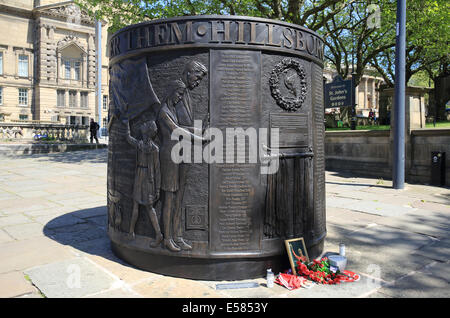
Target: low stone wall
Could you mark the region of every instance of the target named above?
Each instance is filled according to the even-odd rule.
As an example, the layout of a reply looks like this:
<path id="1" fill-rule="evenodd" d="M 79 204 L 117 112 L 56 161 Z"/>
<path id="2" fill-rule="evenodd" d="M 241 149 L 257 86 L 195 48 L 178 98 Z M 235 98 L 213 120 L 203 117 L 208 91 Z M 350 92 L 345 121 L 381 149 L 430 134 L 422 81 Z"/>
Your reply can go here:
<path id="1" fill-rule="evenodd" d="M 390 177 L 391 173 L 390 164 L 390 150 L 389 145 L 390 131 L 378 131 L 351 130 L 347 131 L 327 131 L 325 137 L 325 148 L 326 170 L 348 171 L 363 175 L 386 178 Z"/>
<path id="2" fill-rule="evenodd" d="M 437 151 L 446 152 L 446 185 L 450 187 L 450 129 L 424 129 L 420 130 L 413 130 L 411 133 L 411 148 L 412 164 L 409 173 L 410 182 L 415 182 L 424 183 L 429 182 L 430 178 L 431 158 L 431 152 Z"/>
<path id="3" fill-rule="evenodd" d="M 75 144 L 57 143 L 50 143 L 44 144 L 34 143 L 22 144 L 7 143 L 3 144 L 0 144 L 0 156 L 18 156 L 22 155 L 43 154 L 63 152 L 83 150 L 94 149 L 106 148 L 108 146 L 105 144 L 99 144 L 79 143 Z"/>
<path id="4" fill-rule="evenodd" d="M 88 140 L 89 126 L 85 125 L 69 125 L 49 123 L 31 122 L 7 122 L 9 123 L 0 122 L 0 141 L 33 141 L 37 135 L 46 135 L 53 140 L 60 141 L 70 141 L 76 143 L 86 142 Z"/>
<path id="5" fill-rule="evenodd" d="M 388 179 L 392 179 L 392 140 L 390 135 L 390 131 L 327 131 L 325 138 L 325 147 L 326 169 L 332 171 L 346 171 L 362 175 Z M 446 152 L 446 185 L 450 187 L 450 129 L 422 129 L 418 130 L 412 130 L 410 135 L 406 139 L 407 144 L 406 149 L 406 160 L 405 177 L 407 182 L 420 183 L 429 183 L 431 176 L 431 152 L 438 151 Z"/>

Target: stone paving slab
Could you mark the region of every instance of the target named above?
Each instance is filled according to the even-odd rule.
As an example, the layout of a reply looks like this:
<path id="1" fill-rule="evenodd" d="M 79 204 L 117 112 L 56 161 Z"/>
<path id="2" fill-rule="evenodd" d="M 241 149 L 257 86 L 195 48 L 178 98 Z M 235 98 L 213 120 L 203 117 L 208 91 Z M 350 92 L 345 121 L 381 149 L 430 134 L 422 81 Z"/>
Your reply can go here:
<path id="1" fill-rule="evenodd" d="M 387 217 L 391 217 L 400 216 L 406 213 L 412 212 L 416 210 L 416 209 L 406 205 L 402 206 L 371 201 L 360 201 L 351 206 L 350 209 L 361 212 L 378 215 Z"/>
<path id="2" fill-rule="evenodd" d="M 391 181 L 374 178 L 359 178 L 352 175 L 326 172 L 327 235 L 323 253 L 337 252 L 339 242 L 345 242 L 349 269 L 361 274 L 360 282 L 331 286 L 315 286 L 311 289 L 288 290 L 281 286 L 266 288 L 264 277 L 246 281 L 257 282 L 259 287 L 233 290 L 216 290 L 215 285 L 221 282 L 196 281 L 165 276 L 141 270 L 127 264 L 112 253 L 109 240 L 106 234 L 106 167 L 107 149 L 60 154 L 34 155 L 0 160 L 3 169 L 0 174 L 0 276 L 15 273 L 10 279 L 30 293 L 6 297 L 43 297 L 24 276 L 29 270 L 36 275 L 29 278 L 38 288 L 48 289 L 46 297 L 87 297 L 91 298 L 160 297 L 266 298 L 353 297 L 385 298 L 394 297 L 447 297 L 450 238 L 450 189 L 446 188 L 406 184 L 405 190 L 393 190 Z M 67 264 L 76 264 L 88 277 L 99 276 L 79 290 L 67 290 Z M 50 271 L 55 271 L 56 276 L 50 278 Z"/>
<path id="3" fill-rule="evenodd" d="M 162 276 L 158 279 L 155 279 L 143 282 L 133 286 L 133 290 L 134 290 L 144 297 L 151 298 L 169 298 L 167 297 L 176 298 L 219 298 L 223 297 L 223 294 L 219 293 L 213 289 L 199 282 L 192 280 Z"/>
<path id="4" fill-rule="evenodd" d="M 98 229 L 95 225 L 88 223 L 82 223 L 70 226 L 53 228 L 51 229 L 45 229 L 45 234 L 49 237 L 53 239 L 62 244 L 69 245 L 76 245 L 81 242 L 97 239 L 105 236 L 105 232 Z"/>
<path id="5" fill-rule="evenodd" d="M 79 218 L 89 218 L 99 216 L 106 216 L 107 212 L 107 210 L 106 205 L 102 206 L 98 206 L 82 210 L 75 211 L 72 213 L 70 214 L 72 215 Z"/>
<path id="6" fill-rule="evenodd" d="M 392 285 L 382 287 L 379 291 L 380 293 L 385 294 L 391 297 L 400 298 L 450 298 L 449 280 L 450 276 L 449 263 L 435 263 L 430 266 L 406 276 L 398 280 Z"/>
<path id="7" fill-rule="evenodd" d="M 9 273 L 0 274 L 0 298 L 18 297 L 23 295 L 37 293 L 37 290 L 25 279 L 24 274 L 20 271 L 7 272 Z"/>
<path id="8" fill-rule="evenodd" d="M 0 217 L 0 228 L 3 228 L 7 226 L 30 223 L 31 221 L 31 219 L 23 215 L 19 214 L 17 215 L 16 215 Z"/>
<path id="9" fill-rule="evenodd" d="M 12 237 L 17 240 L 31 239 L 34 238 L 39 237 L 44 235 L 42 228 L 42 225 L 37 223 L 29 223 L 27 224 L 23 224 L 11 226 L 4 227 L 3 230 L 9 234 Z"/>
<path id="10" fill-rule="evenodd" d="M 311 298 L 356 298 L 368 295 L 373 292 L 380 288 L 383 284 L 382 282 L 376 279 L 362 275 L 361 276 L 360 280 L 355 282 L 349 283 L 343 283 L 336 285 L 313 285 L 311 289 L 302 288 L 284 293 L 278 296 L 279 297 Z"/>
<path id="11" fill-rule="evenodd" d="M 85 296 L 85 298 L 144 298 L 143 296 L 133 291 L 131 291 L 127 289 L 121 288 L 116 288 L 118 289 L 113 289 Z"/>
<path id="12" fill-rule="evenodd" d="M 427 245 L 415 251 L 414 253 L 423 257 L 441 262 L 449 262 L 450 260 L 450 243 L 443 241 L 436 241 L 429 245 Z"/>
<path id="13" fill-rule="evenodd" d="M 0 244 L 2 243 L 14 241 L 14 238 L 12 237 L 6 232 L 5 231 L 0 229 Z"/>
<path id="14" fill-rule="evenodd" d="M 66 260 L 36 267 L 26 270 L 25 273 L 30 278 L 33 283 L 46 297 L 53 298 L 70 298 L 86 296 L 110 289 L 114 282 L 114 278 L 90 262 L 82 258 L 74 258 Z"/>
<path id="15" fill-rule="evenodd" d="M 46 264 L 68 258 L 73 257 L 73 253 L 64 246 L 47 237 L 42 236 L 36 238 L 11 241 L 11 242 L 2 243 L 0 247 L 0 273 L 6 273 L 12 271 L 20 271 L 37 265 Z"/>

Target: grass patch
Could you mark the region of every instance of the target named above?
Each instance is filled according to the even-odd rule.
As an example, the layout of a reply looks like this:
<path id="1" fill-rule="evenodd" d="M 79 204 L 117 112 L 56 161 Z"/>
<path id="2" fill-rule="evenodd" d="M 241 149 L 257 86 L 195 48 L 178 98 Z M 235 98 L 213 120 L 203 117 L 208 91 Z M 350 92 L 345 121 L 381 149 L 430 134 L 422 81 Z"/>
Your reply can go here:
<path id="1" fill-rule="evenodd" d="M 26 280 L 32 284 L 36 289 L 41 297 L 44 298 L 48 298 L 44 295 L 46 294 L 43 294 L 39 288 L 36 288 L 38 287 L 34 284 L 33 283 L 30 277 L 26 274 L 24 274 L 24 276 L 25 280 Z"/>
<path id="2" fill-rule="evenodd" d="M 362 126 L 356 126 L 356 130 L 390 130 L 390 125 L 364 125 Z M 349 127 L 339 127 L 337 128 L 326 128 L 326 131 L 340 131 L 351 130 L 351 128 Z"/>
<path id="3" fill-rule="evenodd" d="M 431 123 L 426 123 L 426 128 L 450 128 L 450 121 L 447 121 L 443 122 L 436 122 L 435 124 Z"/>
<path id="4" fill-rule="evenodd" d="M 357 125 L 356 130 L 390 130 L 390 125 L 365 125 L 363 126 L 358 126 Z M 435 124 L 431 123 L 426 123 L 425 128 L 431 128 L 446 129 L 446 128 L 450 129 L 450 121 L 446 121 L 444 122 L 436 122 Z M 326 128 L 326 131 L 342 131 L 351 130 L 350 127 L 339 127 L 335 128 Z"/>

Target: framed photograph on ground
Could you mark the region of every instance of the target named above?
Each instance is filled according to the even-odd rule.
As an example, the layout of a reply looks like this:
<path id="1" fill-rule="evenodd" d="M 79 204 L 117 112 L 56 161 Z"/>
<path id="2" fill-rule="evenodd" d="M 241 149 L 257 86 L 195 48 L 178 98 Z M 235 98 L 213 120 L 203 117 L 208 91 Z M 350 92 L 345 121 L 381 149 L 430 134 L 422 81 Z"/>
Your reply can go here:
<path id="1" fill-rule="evenodd" d="M 285 244 L 290 263 L 292 271 L 294 275 L 297 275 L 295 267 L 296 267 L 297 256 L 298 257 L 305 256 L 308 263 L 309 259 L 306 248 L 303 238 L 295 238 L 293 239 L 285 240 Z"/>

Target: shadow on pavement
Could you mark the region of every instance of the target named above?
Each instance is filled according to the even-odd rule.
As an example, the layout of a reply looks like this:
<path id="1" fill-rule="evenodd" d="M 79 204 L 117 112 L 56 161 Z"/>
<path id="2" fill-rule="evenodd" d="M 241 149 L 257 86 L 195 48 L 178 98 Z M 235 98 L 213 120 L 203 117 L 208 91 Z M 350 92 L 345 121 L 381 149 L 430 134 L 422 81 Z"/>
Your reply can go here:
<path id="1" fill-rule="evenodd" d="M 388 188 L 392 188 L 391 186 L 375 184 L 353 183 L 355 182 L 340 182 L 326 181 L 326 184 L 344 185 L 349 186 L 357 186 L 361 187 L 366 186 L 371 187 Z"/>
<path id="2" fill-rule="evenodd" d="M 445 265 L 449 259 L 450 243 L 447 239 L 450 231 L 450 221 L 446 212 L 435 212 L 431 215 L 424 213 L 405 215 L 398 219 L 391 218 L 392 222 L 386 218 L 385 222 L 368 226 L 363 226 L 364 222 L 355 224 L 342 222 L 337 223 L 329 222 L 328 227 L 329 231 L 325 241 L 336 249 L 331 252 L 338 252 L 337 245 L 344 242 L 348 261 L 347 269 L 387 282 L 396 282 L 391 286 L 385 286 L 387 293 L 394 297 L 416 297 L 421 294 L 416 291 L 421 290 L 428 297 L 432 295 L 432 287 L 441 289 L 442 283 L 429 278 L 429 271 L 425 268 L 436 261 L 437 266 Z M 411 276 L 405 277 L 405 275 L 416 272 Z"/>
<path id="3" fill-rule="evenodd" d="M 130 267 L 135 268 L 116 257 L 111 250 L 110 241 L 107 235 L 107 206 L 99 206 L 99 207 L 84 209 L 64 214 L 51 220 L 44 226 L 43 233 L 48 237 L 63 245 L 68 245 L 82 252 L 92 255 L 96 255 L 114 262 Z"/>
<path id="4" fill-rule="evenodd" d="M 381 178 L 384 180 L 388 181 L 392 181 L 392 179 L 390 178 L 381 177 L 376 177 L 372 174 L 368 173 L 367 174 L 363 173 L 356 173 L 348 171 L 342 170 L 330 170 L 326 169 L 326 170 L 330 175 L 343 178 L 362 178 L 378 180 Z"/>
<path id="5" fill-rule="evenodd" d="M 8 154 L 4 154 L 3 157 L 13 159 L 32 158 L 42 162 L 49 161 L 63 163 L 107 163 L 107 148 L 101 148 L 99 149 L 82 149 L 70 151 L 54 153 L 30 154 L 31 155 L 24 154 L 20 155 Z"/>
<path id="6" fill-rule="evenodd" d="M 388 178 L 379 178 L 372 176 L 365 175 L 342 171 L 326 171 L 331 176 L 349 179 L 353 178 L 357 178 L 372 179 L 375 183 L 361 183 L 360 181 L 356 182 L 342 180 L 326 180 L 326 184 L 342 185 L 349 186 L 365 186 L 369 187 L 389 189 L 393 189 L 392 184 L 391 186 L 392 179 Z M 440 199 L 443 198 L 447 201 L 446 204 L 450 204 L 450 194 L 444 193 L 438 195 L 434 194 L 430 195 Z M 414 182 L 406 182 L 411 185 L 427 186 L 434 187 L 431 185 L 422 183 Z M 450 187 L 446 186 L 433 186 L 441 189 L 450 189 Z M 378 181 L 388 181 L 388 185 L 383 184 Z M 440 192 L 439 190 L 436 192 Z"/>

